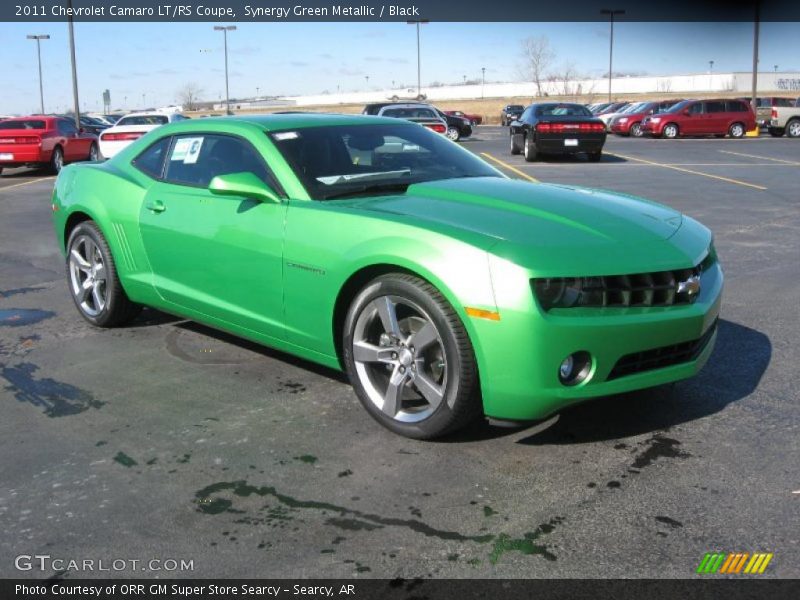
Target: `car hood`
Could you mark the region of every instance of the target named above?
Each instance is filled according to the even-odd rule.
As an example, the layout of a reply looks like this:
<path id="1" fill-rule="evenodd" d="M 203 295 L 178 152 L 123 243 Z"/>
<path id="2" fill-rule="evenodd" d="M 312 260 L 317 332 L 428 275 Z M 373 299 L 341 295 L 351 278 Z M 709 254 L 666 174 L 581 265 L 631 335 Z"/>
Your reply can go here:
<path id="1" fill-rule="evenodd" d="M 545 271 L 551 266 L 566 277 L 573 272 L 580 275 L 609 274 L 677 268 L 701 259 L 710 241 L 710 232 L 703 226 L 668 207 L 634 197 L 601 190 L 553 184 L 534 184 L 502 178 L 486 177 L 443 180 L 411 185 L 404 195 L 348 201 L 352 207 L 393 217 L 475 243 L 476 238 L 484 249 L 523 266 Z M 676 235 L 688 224 L 686 235 Z"/>

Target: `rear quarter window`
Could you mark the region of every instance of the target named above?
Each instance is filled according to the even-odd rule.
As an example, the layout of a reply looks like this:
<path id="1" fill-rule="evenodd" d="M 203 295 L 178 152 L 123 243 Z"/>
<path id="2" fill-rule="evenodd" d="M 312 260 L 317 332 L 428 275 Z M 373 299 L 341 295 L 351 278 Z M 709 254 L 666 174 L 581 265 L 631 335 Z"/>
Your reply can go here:
<path id="1" fill-rule="evenodd" d="M 132 163 L 136 168 L 155 179 L 161 178 L 163 171 L 164 159 L 170 146 L 171 137 L 165 137 L 152 144 L 135 158 Z"/>

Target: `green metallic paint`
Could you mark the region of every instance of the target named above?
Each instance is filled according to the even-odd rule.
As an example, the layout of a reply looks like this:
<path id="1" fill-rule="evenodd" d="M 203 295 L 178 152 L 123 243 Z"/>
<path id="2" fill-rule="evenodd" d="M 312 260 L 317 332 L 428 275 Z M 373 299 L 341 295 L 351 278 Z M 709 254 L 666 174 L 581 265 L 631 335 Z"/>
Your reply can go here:
<path id="1" fill-rule="evenodd" d="M 541 310 L 530 288 L 530 278 L 627 274 L 693 267 L 703 260 L 712 243 L 707 228 L 667 207 L 633 197 L 597 190 L 487 178 L 436 181 L 411 185 L 405 194 L 313 202 L 265 132 L 335 124 L 368 124 L 387 120 L 373 117 L 296 114 L 265 117 L 222 118 L 180 122 L 157 128 L 104 164 L 72 165 L 61 171 L 54 193 L 54 227 L 63 250 L 69 216 L 84 214 L 96 222 L 109 242 L 124 289 L 133 301 L 191 318 L 334 368 L 340 368 L 333 315 L 345 284 L 365 268 L 399 269 L 417 274 L 438 288 L 462 319 L 476 352 L 485 413 L 498 419 L 538 419 L 582 399 L 629 391 L 690 377 L 708 360 L 714 341 L 692 362 L 605 381 L 615 362 L 625 354 L 700 338 L 719 314 L 723 275 L 717 262 L 704 274 L 701 293 L 694 304 L 663 308 Z M 155 181 L 129 164 L 142 150 L 161 137 L 187 133 L 220 133 L 245 138 L 264 158 L 287 196 L 268 202 L 201 189 Z M 558 365 L 568 354 L 581 350 L 592 353 L 592 377 L 570 388 L 558 382 Z M 500 312 L 499 322 L 466 316 L 465 306 Z M 258 185 L 229 175 L 227 185 Z M 159 201 L 167 207 L 162 213 L 147 208 Z"/>

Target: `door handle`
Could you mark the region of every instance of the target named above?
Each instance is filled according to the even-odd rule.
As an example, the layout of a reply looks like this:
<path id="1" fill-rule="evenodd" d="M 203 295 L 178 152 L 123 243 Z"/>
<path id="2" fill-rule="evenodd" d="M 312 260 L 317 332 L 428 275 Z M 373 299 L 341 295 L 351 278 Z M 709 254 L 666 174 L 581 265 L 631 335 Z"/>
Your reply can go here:
<path id="1" fill-rule="evenodd" d="M 153 201 L 146 201 L 145 208 L 153 212 L 158 213 L 165 212 L 166 208 L 165 204 L 159 200 Z"/>

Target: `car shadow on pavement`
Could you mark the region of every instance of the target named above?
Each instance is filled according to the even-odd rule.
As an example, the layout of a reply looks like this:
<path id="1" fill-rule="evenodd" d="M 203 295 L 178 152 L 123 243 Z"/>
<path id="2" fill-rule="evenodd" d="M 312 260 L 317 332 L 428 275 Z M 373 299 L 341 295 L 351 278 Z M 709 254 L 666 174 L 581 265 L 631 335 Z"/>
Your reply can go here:
<path id="1" fill-rule="evenodd" d="M 682 382 L 594 400 L 565 410 L 551 427 L 521 439 L 517 443 L 531 445 L 549 445 L 572 444 L 612 440 L 666 430 L 674 426 L 718 413 L 731 403 L 744 399 L 755 391 L 771 360 L 772 344 L 766 335 L 748 327 L 720 319 L 716 346 L 709 361 L 698 376 Z"/>
<path id="2" fill-rule="evenodd" d="M 268 358 L 280 361 L 314 373 L 323 377 L 346 384 L 349 383 L 346 374 L 295 356 L 228 333 L 190 320 L 184 320 L 175 323 L 175 327 L 209 337 L 221 342 L 235 346 L 240 349 L 246 350 Z"/>

